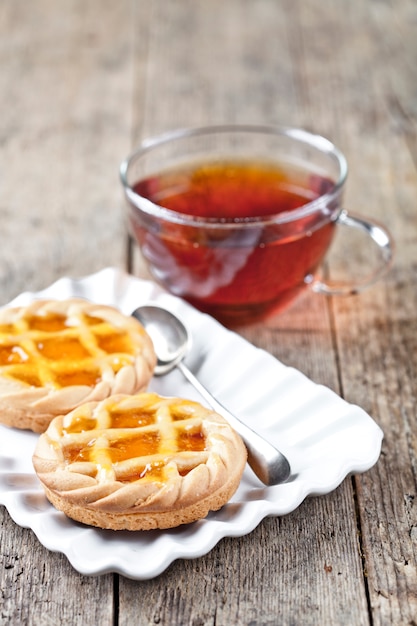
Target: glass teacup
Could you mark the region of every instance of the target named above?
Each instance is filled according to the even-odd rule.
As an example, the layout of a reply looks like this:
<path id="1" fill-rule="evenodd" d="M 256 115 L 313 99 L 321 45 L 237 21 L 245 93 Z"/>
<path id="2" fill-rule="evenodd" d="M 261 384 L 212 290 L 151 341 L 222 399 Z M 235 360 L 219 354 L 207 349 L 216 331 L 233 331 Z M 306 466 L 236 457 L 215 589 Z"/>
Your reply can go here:
<path id="1" fill-rule="evenodd" d="M 130 228 L 155 279 L 172 293 L 185 299 L 202 311 L 209 313 L 230 327 L 255 322 L 284 309 L 307 287 L 317 292 L 332 294 L 356 293 L 372 284 L 386 272 L 392 260 L 392 240 L 386 229 L 373 221 L 349 214 L 342 206 L 342 194 L 347 174 L 347 163 L 342 153 L 328 140 L 300 129 L 242 125 L 183 129 L 145 140 L 135 152 L 121 164 L 120 174 L 128 202 Z M 377 267 L 371 267 L 363 279 L 333 283 L 319 279 L 317 273 L 339 226 L 362 230 L 380 253 Z"/>

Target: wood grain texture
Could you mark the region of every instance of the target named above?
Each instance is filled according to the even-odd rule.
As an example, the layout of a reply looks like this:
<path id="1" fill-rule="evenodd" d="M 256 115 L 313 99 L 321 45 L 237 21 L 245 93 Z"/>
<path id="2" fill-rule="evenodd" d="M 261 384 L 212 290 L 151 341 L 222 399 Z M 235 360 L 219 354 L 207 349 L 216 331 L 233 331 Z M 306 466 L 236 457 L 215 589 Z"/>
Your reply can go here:
<path id="1" fill-rule="evenodd" d="M 40 545 L 30 530 L 19 528 L 9 520 L 5 512 L 0 523 L 1 535 L 1 578 L 0 624 L 36 624 L 48 625 L 68 623 L 81 626 L 86 623 L 107 625 L 113 624 L 114 611 L 113 602 L 113 575 L 104 576 L 99 579 L 81 576 L 70 567 L 65 557 L 50 552 Z"/>
<path id="2" fill-rule="evenodd" d="M 125 626 L 131 623 L 134 614 L 138 624 L 195 624 L 207 626 L 218 624 L 246 624 L 274 626 L 278 624 L 319 624 L 324 623 L 369 624 L 365 596 L 360 593 L 362 578 L 354 517 L 349 515 L 348 525 L 340 512 L 347 509 L 352 496 L 350 487 L 347 481 L 337 492 L 326 497 L 306 501 L 296 513 L 286 517 L 265 519 L 248 537 L 222 540 L 208 555 L 197 560 L 173 563 L 163 576 L 140 584 L 141 595 L 137 594 L 137 584 L 131 581 L 121 580 L 120 595 L 120 625 Z M 354 602 L 350 590 L 354 581 L 359 593 Z M 143 597 L 148 598 L 148 605 L 144 606 Z M 346 544 L 347 535 L 354 539 Z"/>
<path id="3" fill-rule="evenodd" d="M 24 290 L 45 287 L 60 275 L 82 275 L 109 265 L 125 266 L 124 220 L 118 176 L 118 164 L 130 148 L 132 85 L 132 55 L 131 3 L 126 0 L 118 3 L 93 1 L 85 4 L 68 0 L 59 5 L 49 1 L 29 3 L 19 0 L 2 2 L 0 9 L 1 46 L 0 101 L 1 112 L 0 131 L 1 142 L 0 167 L 2 172 L 0 209 L 2 215 L 0 284 L 2 302 Z"/>
<path id="4" fill-rule="evenodd" d="M 4 0 L 0 6 L 0 270 L 1 304 L 24 290 L 38 290 L 65 274 L 84 275 L 108 265 L 132 268 L 139 276 L 149 276 L 137 248 L 128 248 L 118 170 L 119 161 L 145 136 L 182 126 L 231 122 L 272 123 L 301 126 L 330 137 L 346 154 L 351 168 L 344 201 L 347 208 L 387 224 L 396 239 L 396 258 L 389 276 L 360 296 L 332 299 L 306 292 L 289 310 L 263 324 L 241 330 L 243 337 L 367 410 L 386 432 L 379 464 L 364 475 L 348 478 L 331 495 L 309 499 L 287 517 L 265 519 L 248 537 L 223 539 L 210 553 L 196 560 L 175 562 L 156 579 L 138 583 L 115 575 L 87 578 L 75 572 L 65 558 L 43 549 L 32 532 L 18 527 L 3 508 L 0 512 L 0 624 L 59 624 L 237 626 L 313 625 L 328 626 L 415 626 L 417 611 L 417 399 L 417 258 L 415 253 L 417 236 L 417 6 L 413 0 L 370 0 L 365 3 L 324 0 L 198 0 L 100 1 Z M 326 264 L 325 276 L 361 272 L 369 257 L 355 240 Z"/>

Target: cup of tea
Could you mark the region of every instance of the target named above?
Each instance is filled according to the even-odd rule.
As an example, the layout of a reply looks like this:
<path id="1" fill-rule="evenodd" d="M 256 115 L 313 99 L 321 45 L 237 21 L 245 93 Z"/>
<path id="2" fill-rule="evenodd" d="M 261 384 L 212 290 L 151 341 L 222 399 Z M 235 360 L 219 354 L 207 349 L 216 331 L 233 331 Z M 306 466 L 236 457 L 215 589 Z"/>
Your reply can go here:
<path id="1" fill-rule="evenodd" d="M 170 292 L 188 301 L 200 310 L 210 314 L 229 327 L 260 321 L 286 307 L 305 289 L 330 294 L 356 293 L 373 283 L 387 271 L 392 259 L 392 239 L 384 227 L 368 219 L 350 214 L 342 206 L 342 196 L 347 174 L 346 158 L 332 143 L 323 137 L 295 128 L 241 125 L 183 129 L 145 140 L 120 166 L 120 175 L 127 201 L 129 227 L 154 278 Z M 378 249 L 378 263 L 360 281 L 354 277 L 338 284 L 323 281 L 316 275 L 337 230 L 342 228 L 361 230 L 366 234 L 365 245 Z"/>

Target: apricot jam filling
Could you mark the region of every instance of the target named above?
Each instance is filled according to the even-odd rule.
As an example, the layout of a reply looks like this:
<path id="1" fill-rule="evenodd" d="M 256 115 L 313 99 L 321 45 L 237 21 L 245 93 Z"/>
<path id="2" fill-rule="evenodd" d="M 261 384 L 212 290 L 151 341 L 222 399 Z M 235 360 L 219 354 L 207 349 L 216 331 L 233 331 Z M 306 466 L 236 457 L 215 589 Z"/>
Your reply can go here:
<path id="1" fill-rule="evenodd" d="M 49 314 L 47 315 L 38 315 L 28 316 L 25 318 L 28 330 L 34 330 L 46 332 L 55 332 L 64 330 L 67 326 L 67 319 L 66 315 L 58 314 Z"/>
<path id="2" fill-rule="evenodd" d="M 78 360 L 87 358 L 90 355 L 88 351 L 76 337 L 67 337 L 56 337 L 49 339 L 43 339 L 36 344 L 36 348 L 43 357 L 53 360 Z"/>
<path id="3" fill-rule="evenodd" d="M 128 332 L 114 327 L 105 320 L 85 314 L 74 319 L 62 314 L 53 313 L 49 314 L 28 315 L 17 320 L 15 324 L 3 324 L 0 328 L 0 364 L 2 375 L 30 386 L 59 388 L 76 385 L 95 386 L 102 378 L 103 369 L 101 361 L 105 359 L 106 367 L 111 369 L 116 374 L 121 368 L 134 362 L 135 348 Z"/>
<path id="4" fill-rule="evenodd" d="M 143 408 L 139 408 L 134 410 L 113 410 L 110 414 L 110 428 L 132 428 L 151 425 L 155 423 L 155 416 L 154 411 L 147 411 Z"/>
<path id="5" fill-rule="evenodd" d="M 152 462 L 154 463 L 149 463 L 141 467 L 139 467 L 132 472 L 123 472 L 118 475 L 118 481 L 125 483 L 131 483 L 146 477 L 147 478 L 157 482 L 163 482 L 164 478 L 164 472 L 165 464 L 162 462 Z"/>
<path id="6" fill-rule="evenodd" d="M 43 382 L 40 378 L 35 368 L 25 368 L 25 371 L 20 371 L 16 374 L 10 377 L 15 379 L 32 387 L 43 387 Z"/>
<path id="7" fill-rule="evenodd" d="M 63 445 L 64 462 L 68 465 L 80 462 L 88 462 L 96 465 L 98 475 L 103 468 L 114 472 L 117 480 L 126 483 L 137 481 L 144 478 L 156 481 L 164 481 L 166 464 L 180 455 L 182 459 L 177 472 L 184 477 L 193 467 L 193 452 L 198 453 L 207 450 L 207 441 L 202 429 L 201 423 L 189 420 L 188 414 L 183 415 L 182 424 L 178 412 L 174 421 L 172 414 L 165 423 L 158 422 L 157 409 L 136 407 L 132 409 L 125 409 L 115 406 L 107 406 L 107 415 L 103 418 L 101 411 L 97 419 L 79 412 L 74 414 L 71 423 L 62 428 L 62 435 L 69 438 L 69 442 Z M 99 427 L 98 420 L 102 421 L 109 427 Z M 91 439 L 87 437 L 91 430 Z"/>
<path id="8" fill-rule="evenodd" d="M 8 365 L 18 363 L 23 363 L 28 361 L 29 356 L 21 346 L 11 344 L 13 345 L 6 345 L 0 346 L 0 365 Z"/>
<path id="9" fill-rule="evenodd" d="M 97 333 L 96 338 L 97 344 L 99 348 L 107 353 L 131 353 L 133 348 L 132 347 L 132 343 L 128 333 L 121 331 L 115 331 L 110 334 L 101 334 Z"/>
<path id="10" fill-rule="evenodd" d="M 101 379 L 101 372 L 97 369 L 75 369 L 71 371 L 54 372 L 53 376 L 53 380 L 56 386 L 61 387 L 74 386 L 78 385 L 89 386 L 91 387 L 96 385 Z"/>
<path id="11" fill-rule="evenodd" d="M 191 431 L 192 432 L 185 431 L 178 434 L 177 442 L 178 448 L 182 451 L 201 451 L 205 450 L 205 438 L 201 430 Z"/>
<path id="12" fill-rule="evenodd" d="M 76 434 L 87 431 L 93 430 L 96 426 L 96 419 L 93 417 L 89 417 L 82 415 L 77 415 L 73 417 L 70 425 L 62 429 L 62 435 Z"/>

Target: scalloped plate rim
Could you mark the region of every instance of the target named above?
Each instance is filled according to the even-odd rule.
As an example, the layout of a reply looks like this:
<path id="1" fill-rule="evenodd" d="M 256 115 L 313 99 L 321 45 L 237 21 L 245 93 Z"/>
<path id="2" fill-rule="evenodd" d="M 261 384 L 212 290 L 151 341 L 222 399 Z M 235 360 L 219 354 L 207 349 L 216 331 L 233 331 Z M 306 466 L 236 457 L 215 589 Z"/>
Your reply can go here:
<path id="1" fill-rule="evenodd" d="M 291 483 L 271 488 L 262 487 L 247 468 L 242 481 L 243 487 L 221 511 L 189 526 L 171 531 L 153 531 L 149 534 L 112 531 L 104 531 L 79 524 L 65 518 L 72 528 L 71 537 L 65 540 L 65 530 L 60 529 L 57 536 L 48 533 L 47 528 L 56 516 L 64 516 L 47 503 L 44 510 L 33 513 L 28 505 L 21 504 L 18 495 L 28 496 L 31 492 L 46 499 L 41 489 L 14 489 L 0 488 L 0 503 L 4 504 L 15 523 L 32 530 L 42 545 L 51 551 L 64 554 L 73 567 L 82 575 L 100 575 L 114 572 L 136 580 L 146 580 L 159 575 L 176 560 L 197 558 L 206 554 L 224 537 L 241 537 L 253 531 L 265 517 L 290 514 L 309 496 L 326 494 L 338 487 L 349 474 L 366 472 L 378 461 L 383 437 L 382 429 L 361 408 L 347 402 L 325 386 L 314 383 L 298 370 L 285 366 L 274 357 L 221 325 L 212 318 L 199 312 L 180 299 L 167 293 L 153 282 L 137 278 L 117 268 L 109 267 L 80 278 L 62 277 L 44 289 L 37 291 L 24 291 L 5 306 L 22 305 L 36 298 L 82 296 L 98 301 L 92 294 L 101 293 L 100 301 L 120 307 L 127 314 L 132 311 L 136 302 L 136 290 L 147 294 L 142 303 L 151 301 L 170 306 L 190 324 L 205 325 L 222 340 L 228 341 L 243 354 L 249 354 L 269 367 L 276 367 L 279 374 L 289 373 L 331 406 L 342 407 L 349 415 L 353 413 L 361 426 L 366 427 L 367 441 L 356 456 L 352 451 L 350 455 L 336 459 L 337 465 L 331 478 L 323 471 L 319 479 L 313 476 L 315 467 L 302 467 Z M 130 558 L 122 558 L 116 549 L 119 539 L 123 542 L 124 551 L 132 551 L 131 543 L 135 544 L 135 534 L 137 540 L 133 552 L 146 550 L 151 553 L 154 545 L 162 541 L 169 548 L 159 559 L 143 564 Z M 107 552 L 100 552 L 100 560 L 85 557 L 77 542 L 81 533 L 86 540 L 91 535 L 101 543 L 106 543 Z M 227 517 L 234 504 L 243 512 L 251 510 L 250 518 L 243 522 L 244 515 Z M 155 383 L 160 394 L 170 385 L 168 376 Z M 22 434 L 0 426 L 5 438 L 12 440 Z M 257 492 L 268 492 L 270 498 L 278 494 L 282 499 L 256 499 Z M 282 450 L 290 457 L 298 450 L 287 441 L 287 449 Z M 114 532 L 114 541 L 106 541 L 105 534 Z M 286 431 L 272 434 L 285 440 Z M 11 475 L 7 470 L 0 470 L 0 477 Z M 181 535 L 190 537 L 185 544 L 181 539 Z M 210 378 L 203 365 L 202 374 Z M 104 290 L 110 282 L 110 293 Z M 0 445 L 0 461 L 4 459 Z M 313 446 L 321 448 L 318 440 Z M 235 398 L 231 390 L 229 400 Z M 299 452 L 310 452 L 300 447 Z M 28 438 L 36 439 L 31 432 Z M 350 425 L 342 423 L 344 429 Z M 11 490 L 15 495 L 14 499 L 10 494 Z M 156 533 L 158 540 L 152 540 Z M 279 420 L 272 424 L 279 425 Z"/>

